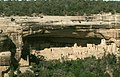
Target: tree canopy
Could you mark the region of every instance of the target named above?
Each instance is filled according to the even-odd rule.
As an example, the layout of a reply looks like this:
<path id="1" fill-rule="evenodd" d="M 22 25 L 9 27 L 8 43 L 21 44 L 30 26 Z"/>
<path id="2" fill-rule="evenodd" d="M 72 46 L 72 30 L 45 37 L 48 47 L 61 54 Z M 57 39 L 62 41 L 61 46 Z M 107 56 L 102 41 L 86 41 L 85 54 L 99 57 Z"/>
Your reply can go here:
<path id="1" fill-rule="evenodd" d="M 120 13 L 120 2 L 114 1 L 107 1 L 97 0 L 99 1 L 91 0 L 39 0 L 33 1 L 35 0 L 28 1 L 24 0 L 20 1 L 14 0 L 15 1 L 8 0 L 10 1 L 0 1 L 0 15 L 4 15 L 9 16 L 14 15 L 18 15 L 22 16 L 26 15 L 31 16 L 33 13 L 47 15 L 58 15 L 62 16 L 67 15 L 73 15 L 71 16 L 78 15 L 82 15 L 86 14 L 88 15 L 93 14 L 97 14 L 102 12 L 106 12 L 106 13 L 110 12 L 115 13 L 115 12 Z"/>
<path id="2" fill-rule="evenodd" d="M 28 77 L 29 74 L 29 77 L 35 77 L 33 76 L 38 77 L 120 77 L 120 57 L 116 57 L 116 56 L 112 54 L 108 54 L 107 56 L 103 56 L 102 59 L 97 59 L 94 57 L 89 57 L 84 59 L 80 59 L 68 61 L 63 60 L 61 63 L 59 60 L 55 60 L 51 61 L 40 60 L 38 64 L 34 63 L 31 64 L 32 66 L 31 70 L 33 71 L 32 76 L 30 72 L 22 73 L 17 76 L 20 77 Z"/>

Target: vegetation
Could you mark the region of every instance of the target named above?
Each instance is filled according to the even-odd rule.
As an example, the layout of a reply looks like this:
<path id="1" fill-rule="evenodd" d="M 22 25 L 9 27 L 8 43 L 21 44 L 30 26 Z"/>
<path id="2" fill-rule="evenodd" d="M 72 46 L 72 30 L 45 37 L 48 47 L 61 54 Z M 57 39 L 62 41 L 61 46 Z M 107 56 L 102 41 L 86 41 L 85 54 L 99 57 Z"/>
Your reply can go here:
<path id="1" fill-rule="evenodd" d="M 120 13 L 120 2 L 107 1 L 106 3 L 106 1 L 98 0 L 99 1 L 91 0 L 39 0 L 33 1 L 35 0 L 28 1 L 24 0 L 20 1 L 15 1 L 17 0 L 11 1 L 12 0 L 5 1 L 1 0 L 3 1 L 0 1 L 0 14 L 1 16 L 8 15 L 6 16 L 17 15 L 23 16 L 26 15 L 31 16 L 33 13 L 46 15 L 64 15 L 62 16 L 67 15 L 84 15 L 84 14 L 88 15 L 93 14 L 97 14 L 103 12 L 108 12 L 106 13 L 110 12 L 115 13 L 115 12 Z"/>
<path id="2" fill-rule="evenodd" d="M 64 61 L 64 59 L 61 63 L 59 60 L 53 61 L 47 61 L 43 60 L 42 62 L 42 60 L 37 64 L 33 63 L 32 66 L 31 71 L 32 69 L 34 73 L 31 76 L 30 74 L 32 73 L 27 72 L 22 75 L 26 75 L 23 77 L 27 77 L 29 74 L 29 77 L 35 77 L 33 76 L 38 77 L 111 77 L 111 74 L 114 77 L 120 77 L 120 58 L 117 59 L 115 55 L 108 54 L 107 56 L 103 56 L 103 58 L 101 59 L 96 59 L 95 57 L 91 57 L 83 59 L 80 59 L 68 61 Z M 22 77 L 24 76 L 20 76 L 18 77 Z"/>
<path id="3" fill-rule="evenodd" d="M 27 71 L 24 73 L 22 73 L 17 76 L 18 77 L 35 77 L 34 73 L 31 72 L 31 71 Z"/>

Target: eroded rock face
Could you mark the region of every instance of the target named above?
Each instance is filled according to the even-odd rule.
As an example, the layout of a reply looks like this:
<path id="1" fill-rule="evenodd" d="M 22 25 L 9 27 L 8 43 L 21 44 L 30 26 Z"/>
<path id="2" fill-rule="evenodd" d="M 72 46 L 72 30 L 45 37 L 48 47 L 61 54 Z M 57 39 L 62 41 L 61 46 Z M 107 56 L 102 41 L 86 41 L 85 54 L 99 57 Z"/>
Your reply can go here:
<path id="1" fill-rule="evenodd" d="M 10 65 L 11 62 L 12 64 L 11 58 L 12 60 L 15 56 L 16 50 L 16 46 L 15 45 L 9 37 L 5 34 L 0 34 L 0 65 L 4 66 L 9 65 Z"/>
<path id="2" fill-rule="evenodd" d="M 10 47 L 10 41 L 11 41 L 7 35 L 5 34 L 0 34 L 0 52 L 8 51 Z"/>

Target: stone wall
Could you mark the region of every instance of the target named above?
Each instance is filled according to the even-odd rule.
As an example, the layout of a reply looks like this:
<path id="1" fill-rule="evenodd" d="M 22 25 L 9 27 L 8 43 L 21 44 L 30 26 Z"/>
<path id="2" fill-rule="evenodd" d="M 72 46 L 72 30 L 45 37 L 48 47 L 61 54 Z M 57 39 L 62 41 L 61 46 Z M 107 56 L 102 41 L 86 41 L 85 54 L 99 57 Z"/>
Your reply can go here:
<path id="1" fill-rule="evenodd" d="M 4 71 L 8 69 L 10 67 L 8 66 L 0 66 L 0 77 L 2 77 L 2 71 Z M 4 77 L 8 77 L 10 76 L 6 76 Z"/>
<path id="2" fill-rule="evenodd" d="M 35 50 L 31 53 L 37 56 L 39 55 L 43 55 L 44 56 L 46 60 L 53 60 L 57 59 L 57 60 L 62 58 L 70 60 L 72 59 L 74 60 L 78 58 L 83 59 L 87 57 L 95 56 L 97 58 L 103 58 L 101 57 L 105 54 L 109 54 L 108 53 L 112 54 L 112 53 L 116 55 L 120 55 L 118 53 L 118 48 L 117 48 L 115 43 L 111 43 L 110 45 L 106 45 L 106 41 L 107 40 L 103 39 L 101 40 L 101 44 L 97 45 L 93 44 L 87 44 L 87 47 L 76 46 L 78 45 L 76 44 L 75 43 L 73 47 L 66 47 L 52 48 L 47 48 L 43 50 L 39 51 L 35 51 Z"/>

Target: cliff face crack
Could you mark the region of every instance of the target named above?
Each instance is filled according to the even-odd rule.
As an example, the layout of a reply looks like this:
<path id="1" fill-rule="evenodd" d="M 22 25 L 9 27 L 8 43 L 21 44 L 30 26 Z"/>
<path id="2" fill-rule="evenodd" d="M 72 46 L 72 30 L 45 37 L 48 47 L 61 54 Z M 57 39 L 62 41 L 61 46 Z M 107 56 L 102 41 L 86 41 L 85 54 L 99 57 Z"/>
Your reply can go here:
<path id="1" fill-rule="evenodd" d="M 0 61 L 0 65 L 3 66 L 8 66 L 10 67 L 6 70 L 2 72 L 5 73 L 6 73 L 11 69 L 15 70 L 18 66 L 18 62 L 16 58 L 15 59 L 16 50 L 16 46 L 10 38 L 5 34 L 0 34 L 0 59 L 1 57 Z"/>

